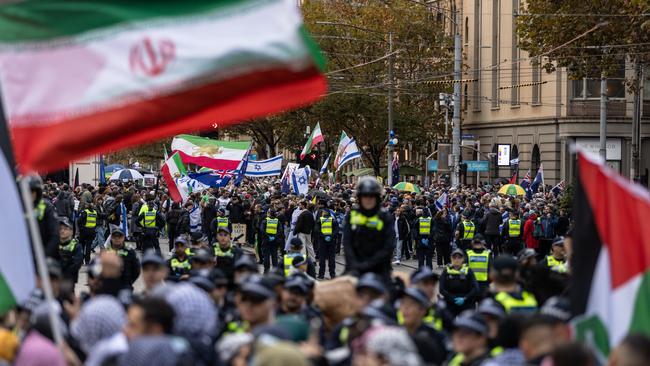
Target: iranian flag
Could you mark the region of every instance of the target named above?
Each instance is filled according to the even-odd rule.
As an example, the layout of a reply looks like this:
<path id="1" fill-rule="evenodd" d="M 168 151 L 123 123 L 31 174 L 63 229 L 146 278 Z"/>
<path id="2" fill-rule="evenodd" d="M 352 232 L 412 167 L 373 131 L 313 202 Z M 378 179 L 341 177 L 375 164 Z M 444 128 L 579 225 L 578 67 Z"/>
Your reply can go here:
<path id="1" fill-rule="evenodd" d="M 36 284 L 29 237 L 25 217 L 14 174 L 14 162 L 6 124 L 1 114 L 2 110 L 0 105 L 0 192 L 4 192 L 0 201 L 0 210 L 3 214 L 0 223 L 0 231 L 2 235 L 0 242 L 0 251 L 8 255 L 0 255 L 0 317 L 18 304 L 28 299 L 30 292 L 34 289 Z"/>
<path id="2" fill-rule="evenodd" d="M 650 195 L 647 190 L 630 182 L 592 157 L 579 153 L 578 160 L 578 178 L 575 192 L 572 266 L 573 280 L 571 298 L 574 314 L 578 315 L 574 320 L 576 338 L 591 343 L 603 359 L 608 356 L 610 349 L 621 341 L 628 332 L 641 332 L 650 335 L 650 227 L 647 223 L 650 212 Z"/>
<path id="3" fill-rule="evenodd" d="M 236 170 L 242 162 L 246 155 L 251 145 L 251 141 L 225 141 L 217 140 L 191 135 L 180 135 L 175 137 L 172 142 L 172 151 L 179 153 L 184 162 L 194 164 L 216 170 Z"/>
<path id="4" fill-rule="evenodd" d="M 16 158 L 22 172 L 51 170 L 67 166 L 68 161 L 97 153 L 115 150 L 180 133 L 221 127 L 311 103 L 320 98 L 326 90 L 326 81 L 322 73 L 324 61 L 319 49 L 306 32 L 295 0 L 203 0 L 154 2 L 141 0 L 126 1 L 74 0 L 14 1 L 0 7 L 0 90 L 13 139 Z"/>
<path id="5" fill-rule="evenodd" d="M 312 131 L 306 143 L 301 152 L 300 157 L 302 159 L 311 152 L 314 147 L 319 143 L 324 141 L 320 126 L 318 122 Z"/>
<path id="6" fill-rule="evenodd" d="M 183 202 L 187 198 L 186 191 L 180 187 L 177 182 L 182 177 L 187 175 L 186 169 L 179 153 L 173 153 L 172 156 L 167 159 L 161 169 L 161 174 L 168 187 L 171 199 L 176 202 Z"/>

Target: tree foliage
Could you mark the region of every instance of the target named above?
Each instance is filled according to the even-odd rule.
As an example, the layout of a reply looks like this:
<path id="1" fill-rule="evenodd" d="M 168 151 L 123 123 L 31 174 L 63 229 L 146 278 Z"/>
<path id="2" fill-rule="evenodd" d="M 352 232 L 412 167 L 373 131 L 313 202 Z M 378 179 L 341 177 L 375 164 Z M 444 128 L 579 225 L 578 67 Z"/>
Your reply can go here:
<path id="1" fill-rule="evenodd" d="M 238 126 L 233 129 L 253 136 L 259 148 L 269 144 L 295 149 L 301 148 L 304 143 L 305 125 L 313 126 L 319 121 L 326 139 L 325 152 L 335 150 L 341 130 L 355 137 L 365 159 L 377 172 L 384 161 L 387 137 L 387 111 L 389 46 L 388 33 L 393 32 L 394 56 L 394 128 L 399 137 L 400 144 L 409 143 L 421 152 L 425 152 L 435 138 L 441 118 L 434 106 L 440 92 L 450 90 L 451 85 L 425 83 L 451 78 L 453 51 L 450 40 L 432 9 L 409 0 L 378 1 L 374 0 L 332 0 L 328 1 L 308 1 L 302 6 L 306 26 L 320 46 L 328 61 L 326 73 L 331 90 L 315 105 L 278 116 Z"/>
<path id="2" fill-rule="evenodd" d="M 603 73 L 607 76 L 613 74 L 628 56 L 633 63 L 647 64 L 650 56 L 650 18 L 646 16 L 650 11 L 650 3 L 646 0 L 530 0 L 523 5 L 517 23 L 517 32 L 521 40 L 520 47 L 530 53 L 531 59 L 540 57 L 540 62 L 547 71 L 554 71 L 556 67 L 566 67 L 571 78 L 598 77 Z"/>

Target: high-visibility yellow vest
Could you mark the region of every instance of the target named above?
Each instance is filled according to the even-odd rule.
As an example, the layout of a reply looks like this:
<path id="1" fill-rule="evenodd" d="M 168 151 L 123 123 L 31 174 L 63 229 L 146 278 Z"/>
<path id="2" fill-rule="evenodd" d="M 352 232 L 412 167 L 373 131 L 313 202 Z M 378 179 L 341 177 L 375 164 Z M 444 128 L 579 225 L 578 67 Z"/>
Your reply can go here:
<path id="1" fill-rule="evenodd" d="M 46 208 L 46 206 L 45 202 L 41 199 L 37 205 L 36 209 L 38 222 L 43 220 Z"/>
<path id="2" fill-rule="evenodd" d="M 475 232 L 475 226 L 473 222 L 471 221 L 463 221 L 462 223 L 464 228 L 463 233 L 463 239 L 473 239 Z"/>
<path id="3" fill-rule="evenodd" d="M 191 265 L 189 260 L 187 257 L 185 260 L 181 261 L 177 258 L 175 258 L 175 257 L 171 259 L 170 264 L 171 267 L 174 272 L 179 271 L 188 271 L 191 269 Z"/>
<path id="4" fill-rule="evenodd" d="M 77 243 L 78 243 L 77 239 L 73 239 L 75 238 L 71 239 L 69 243 L 65 245 L 59 245 L 59 251 L 62 252 L 66 252 L 70 253 L 75 251 Z"/>
<path id="5" fill-rule="evenodd" d="M 460 353 L 456 353 L 453 358 L 449 361 L 448 366 L 461 366 L 464 360 L 464 355 Z"/>
<path id="6" fill-rule="evenodd" d="M 451 264 L 447 266 L 447 274 L 456 275 L 467 275 L 468 273 L 469 267 L 466 265 L 468 264 L 463 264 L 461 268 L 459 269 L 455 269 Z"/>
<path id="7" fill-rule="evenodd" d="M 521 230 L 521 221 L 519 220 L 512 220 L 512 219 L 508 221 L 508 222 L 509 227 L 508 234 L 510 238 L 516 238 L 520 236 Z"/>
<path id="8" fill-rule="evenodd" d="M 430 308 L 426 315 L 422 319 L 424 324 L 437 330 L 440 331 L 443 329 L 442 319 L 436 317 L 433 308 Z M 399 325 L 404 325 L 404 320 L 403 313 L 399 310 L 397 310 L 397 320 Z"/>
<path id="9" fill-rule="evenodd" d="M 514 312 L 532 312 L 536 311 L 538 306 L 537 301 L 533 295 L 526 291 L 522 291 L 521 295 L 522 299 L 518 299 L 514 297 L 507 292 L 501 291 L 495 296 L 495 300 L 502 304 L 507 313 Z"/>
<path id="10" fill-rule="evenodd" d="M 225 217 L 217 217 L 217 228 L 228 228 L 229 223 L 229 219 Z"/>
<path id="11" fill-rule="evenodd" d="M 562 261 L 555 259 L 552 255 L 548 255 L 546 258 L 547 265 L 551 270 L 563 273 L 567 272 L 567 270 L 566 261 Z"/>
<path id="12" fill-rule="evenodd" d="M 364 215 L 357 211 L 350 211 L 350 224 L 354 230 L 358 226 L 364 226 L 374 230 L 380 231 L 383 229 L 384 223 L 380 218 L 376 215 L 369 217 Z"/>
<path id="13" fill-rule="evenodd" d="M 430 235 L 431 231 L 431 218 L 429 217 L 422 217 L 418 219 L 419 223 L 419 234 L 425 236 L 426 236 Z"/>
<path id="14" fill-rule="evenodd" d="M 301 253 L 289 253 L 284 255 L 283 259 L 284 269 L 285 276 L 289 276 L 293 267 L 293 259 Z"/>
<path id="15" fill-rule="evenodd" d="M 105 250 L 108 252 L 113 252 L 120 256 L 125 257 L 127 257 L 129 253 L 127 250 L 123 249 L 115 250 L 111 247 L 110 247 Z"/>
<path id="16" fill-rule="evenodd" d="M 155 228 L 156 226 L 156 219 L 157 213 L 156 209 L 151 211 L 146 211 L 144 214 L 144 222 L 143 226 L 147 228 Z"/>
<path id="17" fill-rule="evenodd" d="M 467 251 L 468 261 L 468 266 L 474 273 L 476 280 L 480 282 L 486 282 L 488 279 L 488 270 L 490 251 L 485 249 L 480 253 L 476 252 L 472 249 Z"/>
<path id="18" fill-rule="evenodd" d="M 96 226 L 97 214 L 95 210 L 91 210 L 87 209 L 83 211 L 86 213 L 86 221 L 84 226 L 87 228 L 95 228 Z"/>
<path id="19" fill-rule="evenodd" d="M 244 321 L 232 321 L 227 323 L 226 328 L 225 334 L 231 334 L 244 333 L 247 331 L 248 327 L 248 322 Z"/>
<path id="20" fill-rule="evenodd" d="M 266 234 L 271 235 L 276 235 L 278 230 L 278 224 L 279 220 L 276 218 L 271 218 L 267 217 L 266 220 Z"/>
<path id="21" fill-rule="evenodd" d="M 332 235 L 333 231 L 333 221 L 332 217 L 322 217 L 320 218 L 321 224 L 321 233 L 324 235 Z"/>
<path id="22" fill-rule="evenodd" d="M 233 254 L 232 246 L 229 247 L 227 251 L 223 251 L 219 245 L 216 245 L 214 250 L 215 256 L 220 257 L 234 257 L 234 252 Z"/>

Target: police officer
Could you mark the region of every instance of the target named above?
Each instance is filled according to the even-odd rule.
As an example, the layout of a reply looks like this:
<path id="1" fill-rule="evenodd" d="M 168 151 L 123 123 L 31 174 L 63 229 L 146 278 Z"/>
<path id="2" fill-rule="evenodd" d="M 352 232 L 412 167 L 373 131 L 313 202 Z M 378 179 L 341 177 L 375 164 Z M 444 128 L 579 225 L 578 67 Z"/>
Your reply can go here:
<path id="1" fill-rule="evenodd" d="M 120 284 L 122 289 L 127 289 L 131 291 L 133 290 L 133 284 L 137 279 L 139 277 L 141 268 L 139 260 L 134 250 L 130 249 L 125 246 L 125 234 L 119 227 L 112 230 L 110 240 L 105 250 L 110 252 L 114 252 L 122 259 L 122 263 L 120 279 Z"/>
<path id="2" fill-rule="evenodd" d="M 357 275 L 373 272 L 382 277 L 386 283 L 390 282 L 391 266 L 392 255 L 395 247 L 396 236 L 394 231 L 393 216 L 386 211 L 382 210 L 380 205 L 382 193 L 382 187 L 374 177 L 362 177 L 356 187 L 358 206 L 351 210 L 345 221 L 344 227 L 343 244 L 345 252 L 347 272 Z"/>
<path id="3" fill-rule="evenodd" d="M 164 227 L 165 221 L 161 213 L 157 210 L 152 202 L 148 202 L 141 210 L 137 221 L 138 225 L 144 229 L 144 234 L 142 242 L 142 246 L 144 250 L 152 248 L 158 253 L 161 253 L 158 238 L 159 231 Z"/>
<path id="4" fill-rule="evenodd" d="M 476 232 L 476 228 L 475 223 L 471 221 L 470 216 L 470 212 L 466 210 L 462 215 L 462 221 L 457 226 L 456 236 L 460 243 L 460 247 L 463 251 L 469 249 L 472 240 Z"/>
<path id="5" fill-rule="evenodd" d="M 230 232 L 227 227 L 221 227 L 217 229 L 216 236 L 216 244 L 214 248 L 214 254 L 216 258 L 216 263 L 215 267 L 219 269 L 224 273 L 231 283 L 234 281 L 235 262 L 243 255 L 243 251 L 238 247 L 234 246 L 232 243 Z"/>
<path id="6" fill-rule="evenodd" d="M 303 245 L 301 238 L 295 237 L 291 239 L 290 244 L 289 250 L 287 251 L 283 257 L 283 262 L 284 274 L 286 278 L 291 274 L 293 267 L 293 259 L 299 256 L 302 257 Z"/>
<path id="7" fill-rule="evenodd" d="M 436 292 L 439 281 L 439 275 L 426 266 L 413 272 L 410 277 L 410 285 L 424 292 L 427 296 L 429 300 L 433 301 L 437 299 Z M 439 331 L 447 330 L 451 329 L 453 318 L 452 314 L 448 310 L 445 302 L 441 300 L 436 300 L 429 309 L 423 320 L 424 324 Z M 398 320 L 400 319 L 398 312 Z"/>
<path id="8" fill-rule="evenodd" d="M 189 278 L 189 273 L 192 267 L 191 266 L 190 260 L 187 249 L 188 249 L 188 244 L 185 238 L 179 237 L 174 240 L 174 253 L 168 262 L 169 272 L 169 279 L 173 281 L 184 280 Z"/>
<path id="9" fill-rule="evenodd" d="M 551 248 L 551 254 L 546 256 L 546 257 L 542 264 L 551 270 L 561 273 L 567 273 L 567 266 L 565 252 L 564 241 L 564 237 L 557 237 L 553 242 Z"/>
<path id="10" fill-rule="evenodd" d="M 472 241 L 472 248 L 467 251 L 468 266 L 473 272 L 479 287 L 480 294 L 483 294 L 487 290 L 489 282 L 488 281 L 490 259 L 491 255 L 491 251 L 485 248 L 485 238 L 480 234 L 476 234 Z"/>
<path id="11" fill-rule="evenodd" d="M 79 239 L 83 249 L 84 255 L 84 263 L 87 265 L 90 261 L 90 257 L 92 250 L 92 244 L 95 239 L 98 215 L 92 203 L 89 203 L 83 211 L 82 210 L 77 221 L 80 233 L 79 234 Z"/>
<path id="12" fill-rule="evenodd" d="M 276 269 L 278 265 L 278 251 L 280 244 L 284 242 L 283 237 L 283 226 L 277 217 L 274 209 L 268 209 L 267 216 L 261 223 L 260 231 L 262 235 L 261 246 L 261 251 L 264 269 L 264 274 L 269 272 L 271 265 Z"/>
<path id="13" fill-rule="evenodd" d="M 37 176 L 30 176 L 28 179 L 36 217 L 39 226 L 39 230 L 41 237 L 45 253 L 49 257 L 58 258 L 58 252 L 59 234 L 58 236 L 59 225 L 54 206 L 47 200 L 43 200 L 43 188 L 41 178 Z"/>
<path id="14" fill-rule="evenodd" d="M 504 307 L 507 313 L 516 312 L 530 313 L 537 310 L 537 299 L 530 293 L 522 289 L 518 282 L 518 268 L 516 259 L 509 255 L 501 255 L 494 259 L 492 267 L 490 271 L 490 279 L 492 283 L 489 294 Z"/>
<path id="15" fill-rule="evenodd" d="M 210 227 L 212 231 L 216 235 L 218 229 L 221 228 L 226 228 L 230 231 L 232 231 L 232 227 L 229 218 L 225 216 L 225 209 L 223 208 L 219 208 L 217 212 L 217 217 L 214 218 L 210 224 Z"/>
<path id="16" fill-rule="evenodd" d="M 522 222 L 519 218 L 518 212 L 512 211 L 509 218 L 504 225 L 503 230 L 503 235 L 505 242 L 505 251 L 510 254 L 514 254 L 519 252 L 522 248 L 523 226 Z"/>
<path id="17" fill-rule="evenodd" d="M 317 240 L 319 251 L 319 270 L 318 279 L 324 279 L 326 264 L 329 269 L 330 280 L 336 277 L 336 264 L 335 260 L 336 250 L 336 239 L 339 230 L 338 223 L 331 214 L 329 209 L 325 209 L 321 211 L 321 217 L 317 220 L 316 225 Z"/>
<path id="18" fill-rule="evenodd" d="M 73 285 L 78 281 L 78 273 L 83 261 L 83 251 L 77 239 L 73 238 L 73 225 L 67 217 L 60 218 L 59 235 L 59 251 L 60 263 L 62 268 L 63 276 L 72 281 Z"/>
<path id="19" fill-rule="evenodd" d="M 467 310 L 460 315 L 454 322 L 454 330 L 452 334 L 452 343 L 453 349 L 456 353 L 448 363 L 447 366 L 477 366 L 482 364 L 485 360 L 489 359 L 490 355 L 488 344 L 488 327 L 483 316 L 476 311 Z"/>
<path id="20" fill-rule="evenodd" d="M 439 290 L 445 300 L 450 311 L 455 315 L 457 315 L 464 310 L 473 308 L 476 297 L 478 293 L 478 286 L 473 272 L 464 261 L 464 255 L 463 251 L 459 249 L 455 249 L 452 253 L 451 258 L 451 264 L 445 267 L 440 277 Z"/>
<path id="21" fill-rule="evenodd" d="M 417 209 L 416 214 L 418 217 L 415 223 L 415 227 L 413 231 L 417 247 L 418 268 L 425 266 L 432 269 L 434 248 L 433 245 L 433 238 L 432 221 L 428 209 Z"/>

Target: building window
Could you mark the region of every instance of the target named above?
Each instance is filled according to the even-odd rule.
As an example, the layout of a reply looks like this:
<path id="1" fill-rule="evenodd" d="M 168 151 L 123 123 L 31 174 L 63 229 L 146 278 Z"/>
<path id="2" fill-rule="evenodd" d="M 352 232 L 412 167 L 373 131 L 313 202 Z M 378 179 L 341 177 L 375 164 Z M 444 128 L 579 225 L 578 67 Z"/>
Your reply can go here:
<path id="1" fill-rule="evenodd" d="M 641 86 L 642 84 L 643 90 L 643 99 L 646 100 L 650 100 L 650 68 L 646 68 L 643 72 L 642 81 Z"/>
<path id="2" fill-rule="evenodd" d="M 511 160 L 516 159 L 517 159 L 519 154 L 517 145 L 513 145 L 511 151 Z M 511 175 L 518 171 L 518 164 L 511 164 Z"/>
<path id="3" fill-rule="evenodd" d="M 492 86 L 491 105 L 493 109 L 499 107 L 499 67 L 498 63 L 499 57 L 499 50 L 500 10 L 500 0 L 493 0 L 492 19 L 492 56 L 491 60 L 492 78 Z"/>
<path id="4" fill-rule="evenodd" d="M 512 22 L 513 31 L 512 32 L 512 50 L 511 54 L 512 62 L 511 78 L 512 82 L 511 97 L 511 106 L 517 106 L 521 103 L 519 101 L 520 93 L 520 88 L 516 85 L 520 84 L 520 69 L 519 65 L 520 51 L 518 45 L 518 41 L 519 41 L 516 30 L 516 20 L 520 4 L 520 0 L 512 0 L 513 13 Z"/>
<path id="5" fill-rule="evenodd" d="M 541 81 L 542 75 L 541 62 L 541 58 L 535 58 L 532 62 L 532 104 L 536 105 L 541 104 Z"/>
<path id="6" fill-rule="evenodd" d="M 595 77 L 593 78 L 585 78 L 573 81 L 572 99 L 600 99 L 600 77 Z M 623 63 L 616 72 L 607 78 L 607 94 L 608 98 L 620 99 L 625 98 L 625 64 Z M 650 97 L 647 91 L 644 91 L 644 99 L 646 95 Z M 646 80 L 643 85 L 648 84 Z"/>
<path id="7" fill-rule="evenodd" d="M 539 169 L 541 162 L 541 156 L 539 148 L 537 144 L 535 144 L 532 151 L 531 156 L 531 173 L 534 177 L 536 174 L 538 169 Z"/>
<path id="8" fill-rule="evenodd" d="M 498 161 L 498 149 L 497 144 L 494 144 L 492 150 L 492 157 L 491 161 L 492 167 L 492 175 L 495 179 L 498 178 L 499 174 Z"/>
<path id="9" fill-rule="evenodd" d="M 475 0 L 474 3 L 474 16 L 473 20 L 474 24 L 473 35 L 473 49 L 474 57 L 472 66 L 474 70 L 473 75 L 474 82 L 472 84 L 472 99 L 474 102 L 473 110 L 478 111 L 481 109 L 481 85 L 480 81 L 481 75 L 480 69 L 481 49 L 481 7 L 481 1 Z"/>

